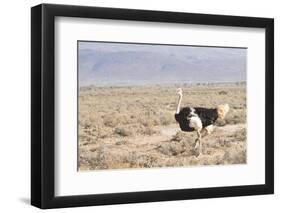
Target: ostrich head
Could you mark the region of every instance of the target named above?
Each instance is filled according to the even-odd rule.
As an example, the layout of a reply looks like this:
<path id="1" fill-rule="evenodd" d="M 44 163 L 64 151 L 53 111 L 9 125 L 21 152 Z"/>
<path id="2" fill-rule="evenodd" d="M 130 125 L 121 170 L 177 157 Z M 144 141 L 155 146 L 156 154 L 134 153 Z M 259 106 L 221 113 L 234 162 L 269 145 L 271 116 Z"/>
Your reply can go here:
<path id="1" fill-rule="evenodd" d="M 182 88 L 178 88 L 177 90 L 177 94 L 180 96 L 184 95 L 182 93 Z"/>

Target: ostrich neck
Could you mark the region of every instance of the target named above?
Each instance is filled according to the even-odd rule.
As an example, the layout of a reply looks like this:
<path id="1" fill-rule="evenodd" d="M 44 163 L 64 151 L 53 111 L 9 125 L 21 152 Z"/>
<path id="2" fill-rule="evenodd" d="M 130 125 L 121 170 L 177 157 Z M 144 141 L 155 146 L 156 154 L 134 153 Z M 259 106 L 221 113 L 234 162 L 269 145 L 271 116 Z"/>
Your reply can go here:
<path id="1" fill-rule="evenodd" d="M 182 95 L 179 95 L 178 104 L 176 112 L 176 114 L 179 114 L 180 110 L 180 106 L 182 99 Z"/>

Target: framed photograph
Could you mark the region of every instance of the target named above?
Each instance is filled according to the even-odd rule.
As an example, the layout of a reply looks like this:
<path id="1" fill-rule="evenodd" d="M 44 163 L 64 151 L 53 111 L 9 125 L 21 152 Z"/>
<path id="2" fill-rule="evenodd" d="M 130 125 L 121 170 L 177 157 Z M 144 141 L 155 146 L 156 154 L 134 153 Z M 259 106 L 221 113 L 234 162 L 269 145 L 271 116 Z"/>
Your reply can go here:
<path id="1" fill-rule="evenodd" d="M 43 4 L 31 8 L 31 84 L 32 107 L 31 172 L 31 204 L 40 208 L 51 208 L 174 200 L 269 194 L 274 193 L 274 20 L 270 18 L 247 17 L 156 11 Z"/>

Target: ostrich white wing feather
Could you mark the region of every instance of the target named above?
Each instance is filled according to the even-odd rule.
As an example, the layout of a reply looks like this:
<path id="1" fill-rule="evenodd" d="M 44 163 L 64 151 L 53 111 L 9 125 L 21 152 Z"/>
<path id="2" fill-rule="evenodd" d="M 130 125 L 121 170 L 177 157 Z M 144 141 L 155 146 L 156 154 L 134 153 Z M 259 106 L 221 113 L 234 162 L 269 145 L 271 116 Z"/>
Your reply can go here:
<path id="1" fill-rule="evenodd" d="M 189 119 L 190 121 L 189 125 L 190 127 L 196 129 L 194 130 L 198 130 L 202 129 L 202 125 L 203 127 L 201 120 L 198 116 L 194 116 Z"/>

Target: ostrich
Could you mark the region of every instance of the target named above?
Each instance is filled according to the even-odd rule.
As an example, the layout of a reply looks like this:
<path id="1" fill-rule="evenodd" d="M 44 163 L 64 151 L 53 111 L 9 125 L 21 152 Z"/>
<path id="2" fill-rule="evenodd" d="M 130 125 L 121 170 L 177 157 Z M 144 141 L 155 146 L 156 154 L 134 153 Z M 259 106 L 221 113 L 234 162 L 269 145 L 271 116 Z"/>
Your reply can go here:
<path id="1" fill-rule="evenodd" d="M 203 130 L 208 134 L 210 134 L 211 133 L 213 129 L 213 125 L 218 118 L 223 119 L 224 119 L 229 110 L 229 105 L 227 104 L 217 106 L 217 108 L 213 108 L 193 107 L 185 107 L 181 109 L 180 110 L 180 105 L 183 97 L 182 90 L 183 89 L 179 88 L 178 87 L 177 92 L 179 96 L 178 105 L 176 110 L 175 117 L 176 121 L 178 122 L 181 130 L 185 132 L 190 132 L 195 131 L 197 132 L 197 136 L 195 148 L 199 145 L 199 154 L 201 154 L 201 134 Z"/>

